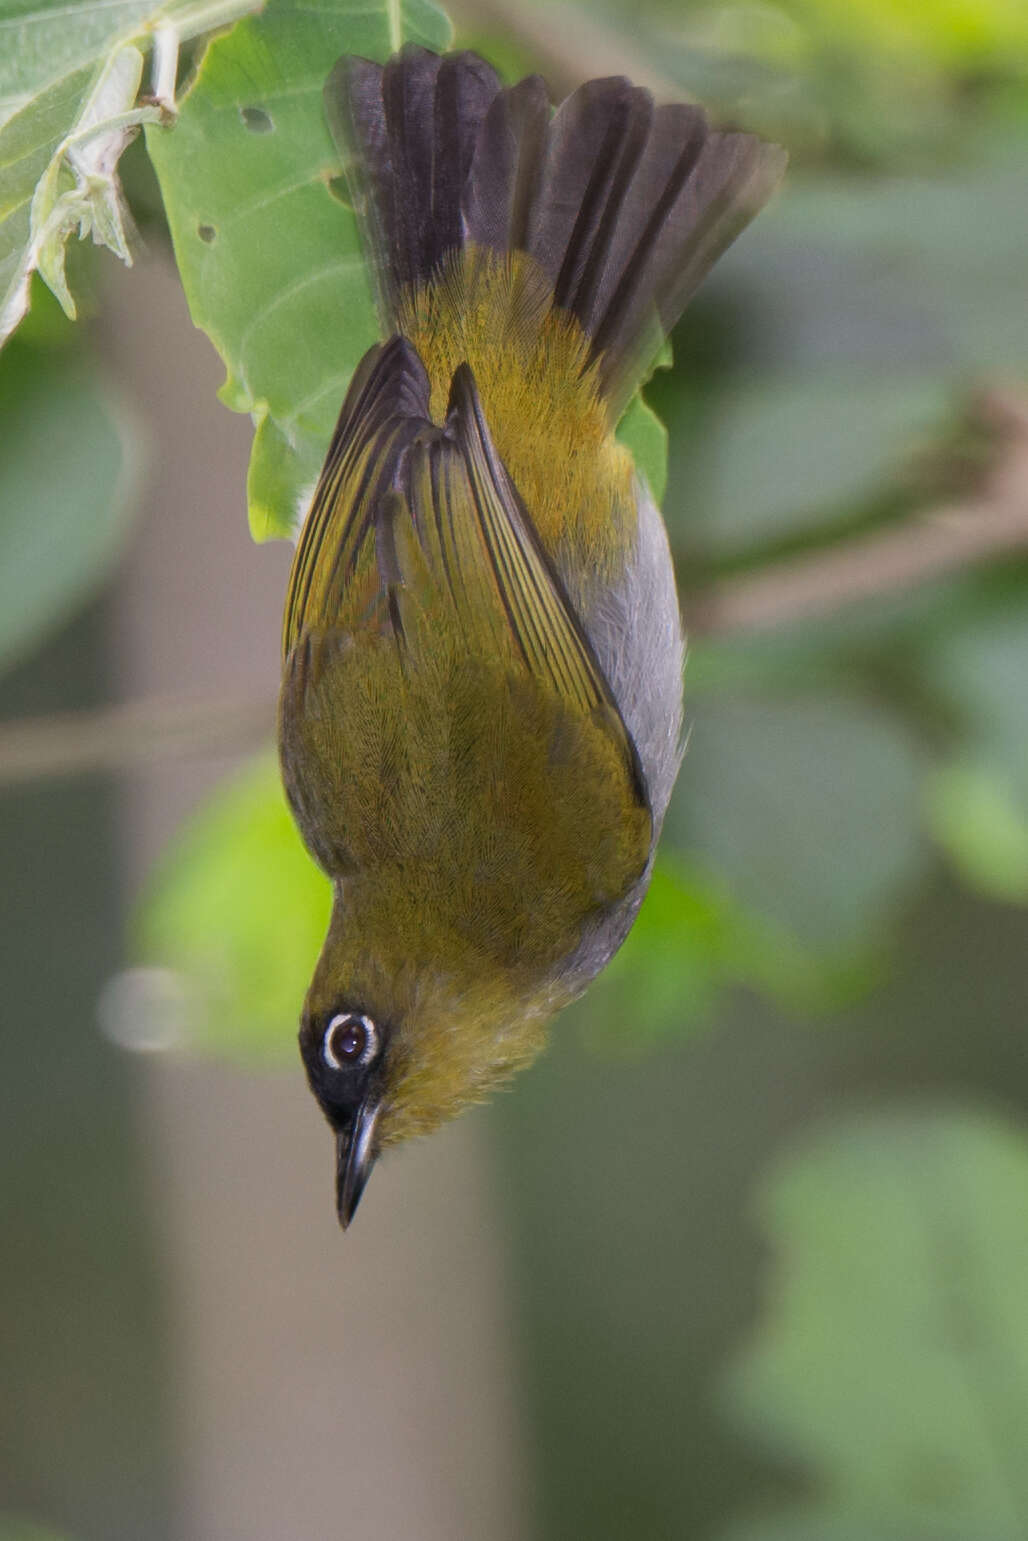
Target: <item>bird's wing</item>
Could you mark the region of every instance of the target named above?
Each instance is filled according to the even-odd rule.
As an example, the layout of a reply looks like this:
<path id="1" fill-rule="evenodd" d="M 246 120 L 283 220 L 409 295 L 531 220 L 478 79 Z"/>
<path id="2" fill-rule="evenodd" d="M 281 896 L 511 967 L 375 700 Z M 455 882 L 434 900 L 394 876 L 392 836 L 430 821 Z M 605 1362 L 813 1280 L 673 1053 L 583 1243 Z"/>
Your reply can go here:
<path id="1" fill-rule="evenodd" d="M 300 535 L 289 581 L 284 615 L 283 654 L 286 658 L 304 633 L 353 629 L 359 621 L 359 601 L 367 596 L 369 569 L 374 566 L 376 517 L 390 494 L 400 485 L 405 452 L 418 435 L 429 430 L 429 381 L 416 351 L 403 339 L 397 338 L 371 349 L 361 361 L 346 396 L 311 505 Z"/>
<path id="2" fill-rule="evenodd" d="M 433 624 L 448 636 L 457 635 L 472 656 L 508 658 L 513 668 L 523 668 L 549 693 L 576 710 L 602 717 L 620 744 L 642 802 L 647 799 L 639 758 L 608 682 L 559 575 L 493 443 L 471 369 L 462 364 L 454 375 L 446 424 L 440 429 L 429 420 L 429 382 L 417 353 L 406 341 L 396 338 L 368 354 L 351 386 L 297 550 L 286 604 L 284 648 L 287 655 L 305 633 L 356 632 L 369 626 L 393 636 L 409 667 L 417 668 L 418 652 L 432 646 Z"/>

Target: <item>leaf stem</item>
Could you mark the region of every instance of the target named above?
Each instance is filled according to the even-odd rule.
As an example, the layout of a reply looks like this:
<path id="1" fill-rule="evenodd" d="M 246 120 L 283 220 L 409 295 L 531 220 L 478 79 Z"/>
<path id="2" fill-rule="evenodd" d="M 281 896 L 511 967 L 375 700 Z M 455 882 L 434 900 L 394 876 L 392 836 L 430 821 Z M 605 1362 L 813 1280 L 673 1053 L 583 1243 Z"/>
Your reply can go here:
<path id="1" fill-rule="evenodd" d="M 390 53 L 394 54 L 401 50 L 403 41 L 402 0 L 388 0 L 387 11 L 389 30 Z"/>

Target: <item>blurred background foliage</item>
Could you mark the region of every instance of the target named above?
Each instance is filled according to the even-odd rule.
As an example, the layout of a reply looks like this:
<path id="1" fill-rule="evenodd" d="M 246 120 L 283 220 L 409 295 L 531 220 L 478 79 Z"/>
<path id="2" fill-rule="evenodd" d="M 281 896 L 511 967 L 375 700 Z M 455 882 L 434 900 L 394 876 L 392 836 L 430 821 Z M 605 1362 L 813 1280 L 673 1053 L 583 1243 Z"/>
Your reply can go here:
<path id="1" fill-rule="evenodd" d="M 775 23 L 797 40 L 801 16 L 727 7 L 690 16 L 650 4 L 630 50 L 693 92 L 688 63 L 748 46 L 754 85 L 730 99 L 712 85 L 699 95 L 749 123 L 781 95 L 817 107 L 819 134 L 798 137 L 788 188 L 712 275 L 673 339 L 674 367 L 657 371 L 646 393 L 671 441 L 666 509 L 687 609 L 713 583 L 971 498 L 1000 453 L 974 416 L 975 393 L 1018 379 L 1028 355 L 1024 262 L 1028 244 L 1028 122 L 1009 112 L 1005 85 L 1024 76 L 1016 16 L 979 17 L 974 50 L 956 48 L 971 15 L 940 5 L 936 27 L 885 5 L 834 31 L 830 8 L 807 19 L 801 61 L 783 73 Z M 648 1000 L 647 1031 L 678 1030 L 734 978 L 811 1005 L 876 978 L 897 917 L 943 852 L 971 881 L 1007 898 L 1028 887 L 1025 676 L 1028 612 L 1011 563 L 999 575 L 974 572 L 897 599 L 889 593 L 817 623 L 791 624 L 788 613 L 757 637 L 696 637 L 687 670 L 692 746 L 665 832 L 662 885 L 639 922 L 617 972 Z M 310 84 L 325 41 L 297 39 L 287 5 L 241 25 L 211 48 L 174 133 L 147 128 L 193 310 L 228 362 L 225 399 L 259 420 L 249 488 L 257 533 L 282 533 L 320 461 L 345 375 L 374 333 L 349 210 L 324 196 L 322 129 L 307 91 L 273 136 L 248 131 L 240 103 L 254 92 L 254 59 L 269 28 L 285 79 Z M 192 975 L 216 973 L 240 1017 L 290 1054 L 276 1029 L 282 999 L 299 995 L 320 935 L 320 908 L 303 945 L 278 916 L 262 950 L 281 948 L 281 996 L 245 965 L 264 920 L 258 884 L 233 909 L 239 935 L 184 924 L 233 858 L 244 791 L 231 790 L 156 879 L 153 906 L 144 916 L 144 952 Z M 857 167 L 843 149 L 838 95 L 815 90 L 829 37 L 834 57 L 887 89 L 898 46 L 930 73 L 963 128 L 944 151 L 927 116 L 917 143 L 890 130 L 890 160 Z M 286 166 L 300 160 L 320 220 L 307 236 L 304 204 L 294 204 L 310 253 L 303 284 L 282 285 L 297 264 L 295 224 L 274 230 L 261 189 L 279 186 L 285 172 L 264 150 L 270 137 Z M 503 9 L 515 44 L 552 49 L 559 10 Z M 243 220 L 232 218 L 230 251 L 210 236 L 241 172 L 239 146 L 250 177 Z M 896 96 L 865 103 L 865 115 L 909 113 L 910 87 Z M 955 73 L 977 77 L 991 60 L 990 88 L 968 98 Z M 345 328 L 345 353 L 319 315 L 362 316 Z M 650 437 L 642 457 L 656 483 L 662 444 Z M 287 860 L 283 841 L 273 852 L 269 809 L 268 872 Z M 588 18 L 571 13 L 589 66 Z M 232 1036 L 232 1006 L 208 1016 Z M 211 135 L 225 156 L 198 154 Z M 603 20 L 617 47 L 617 10 Z M 677 25 L 683 54 L 664 45 Z M 263 796 L 279 797 L 270 767 Z M 695 916 L 708 916 L 701 946 Z"/>
<path id="2" fill-rule="evenodd" d="M 668 477 L 664 505 L 693 636 L 686 678 L 690 741 L 652 890 L 629 942 L 585 1002 L 570 1012 L 549 1058 L 490 1118 L 520 1300 L 541 1536 L 706 1536 L 745 1541 L 1017 1541 L 1028 1532 L 1028 1162 L 1024 1028 L 1028 959 L 1028 14 L 1017 0 L 794 0 L 747 4 L 601 0 L 584 8 L 467 2 L 455 8 L 456 33 L 510 73 L 539 67 L 559 89 L 614 67 L 786 142 L 793 158 L 786 188 L 705 283 L 625 431 L 655 486 Z M 269 4 L 181 64 L 185 93 L 173 132 L 152 117 L 123 163 L 129 208 L 152 244 L 171 239 L 193 315 L 227 365 L 222 399 L 257 425 L 248 492 L 254 534 L 284 536 L 317 469 L 349 372 L 376 332 L 368 288 L 320 113 L 319 84 L 339 51 L 384 52 L 398 14 L 406 36 L 444 47 L 448 24 L 433 6 Z M 294 1021 L 323 932 L 328 893 L 293 832 L 268 755 L 234 772 L 163 856 L 133 917 L 128 957 L 176 977 L 174 1032 L 192 1053 L 292 1066 Z M 0 356 L 0 663 L 24 662 L 117 569 L 145 447 L 88 348 L 36 278 L 29 314 Z M 11 307 L 42 251 L 30 193 L 46 163 L 78 222 L 77 184 L 59 150 L 135 27 L 170 14 L 143 4 L 108 29 L 85 3 L 55 30 L 47 6 L 4 2 L 27 45 L 1 73 L 0 270 Z M 871 588 L 810 613 L 784 603 L 759 625 L 719 620 L 714 598 L 822 559 L 834 579 L 850 552 L 870 552 Z M 889 533 L 982 516 L 1001 503 L 1020 511 L 1020 537 L 916 582 L 893 582 Z M 740 1215 L 756 1174 L 771 1286 Z M 694 1175 L 675 1164 L 683 1128 L 719 1155 Z M 72 291 L 88 314 L 95 263 L 77 247 L 69 257 Z M 770 1159 L 779 1137 L 824 1113 L 793 1154 Z M 902 1095 L 935 1086 L 946 1096 L 930 1109 Z M 193 37 L 222 17 L 209 9 L 182 30 Z M 862 1111 L 829 1116 L 856 1088 Z M 721 1382 L 720 1412 L 703 1400 Z"/>

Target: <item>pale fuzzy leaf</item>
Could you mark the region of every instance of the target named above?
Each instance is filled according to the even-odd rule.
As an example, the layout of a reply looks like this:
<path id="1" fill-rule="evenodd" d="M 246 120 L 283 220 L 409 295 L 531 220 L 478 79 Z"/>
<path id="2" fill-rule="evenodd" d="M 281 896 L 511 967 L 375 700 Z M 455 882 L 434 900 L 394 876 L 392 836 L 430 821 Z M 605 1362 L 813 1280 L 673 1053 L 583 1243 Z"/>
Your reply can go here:
<path id="1" fill-rule="evenodd" d="M 27 275 L 36 269 L 71 317 L 77 312 L 65 278 L 65 246 L 77 226 L 81 239 L 91 234 L 95 244 L 106 245 L 127 264 L 131 260 L 126 237 L 116 165 L 140 118 L 131 111 L 138 92 L 144 64 L 142 52 L 131 46 L 123 48 L 106 61 L 68 137 L 58 146 L 34 193 L 30 213 L 30 240 L 25 263 Z M 65 185 L 70 174 L 73 179 L 72 186 Z"/>
<path id="2" fill-rule="evenodd" d="M 58 81 L 81 70 L 89 70 L 124 44 L 169 23 L 182 41 L 226 25 L 259 4 L 261 0 L 176 0 L 156 5 L 153 0 L 6 0 L 0 20 L 0 127 Z"/>
<path id="3" fill-rule="evenodd" d="M 28 307 L 31 272 L 31 204 L 41 179 L 45 176 L 89 86 L 89 71 L 80 71 L 52 87 L 5 125 L 0 135 L 0 340 L 11 334 Z"/>
<path id="4" fill-rule="evenodd" d="M 88 70 L 120 39 L 132 36 L 156 9 L 151 0 L 62 0 L 58 3 L 42 3 L 38 0 L 9 0 L 0 19 L 0 125 L 12 117 L 59 80 L 77 71 Z"/>
<path id="5" fill-rule="evenodd" d="M 104 6 L 77 4 L 25 7 L 0 19 L 0 343 L 13 332 L 27 309 L 31 274 L 38 269 L 70 316 L 75 306 L 64 276 L 65 244 L 74 231 L 112 249 L 124 262 L 131 259 L 116 165 L 124 148 L 142 122 L 163 120 L 168 106 L 135 107 L 143 65 L 143 52 L 155 30 L 165 47 L 158 51 L 164 83 L 173 78 L 177 41 L 225 24 L 254 7 L 258 0 L 204 0 L 158 6 L 115 0 Z M 8 41 L 14 54 L 1 50 Z"/>

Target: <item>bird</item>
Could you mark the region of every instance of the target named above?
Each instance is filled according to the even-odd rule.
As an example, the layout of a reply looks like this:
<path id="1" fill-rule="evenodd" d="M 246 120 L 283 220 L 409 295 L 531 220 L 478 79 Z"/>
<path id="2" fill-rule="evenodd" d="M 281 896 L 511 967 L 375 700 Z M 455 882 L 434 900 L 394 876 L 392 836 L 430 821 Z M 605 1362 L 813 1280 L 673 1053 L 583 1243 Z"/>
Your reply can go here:
<path id="1" fill-rule="evenodd" d="M 301 1014 L 300 1049 L 309 1084 L 335 1136 L 336 1210 L 345 1230 L 381 1151 L 433 1130 L 504 1083 L 542 1050 L 552 1018 L 586 989 L 628 935 L 650 881 L 660 829 L 682 757 L 684 636 L 667 536 L 653 493 L 614 431 L 682 310 L 713 262 L 769 198 L 784 173 L 785 151 L 748 133 L 717 130 L 695 104 L 662 103 L 621 76 L 587 81 L 554 108 L 540 76 L 507 87 L 476 53 L 437 54 L 410 44 L 383 64 L 347 55 L 331 70 L 323 96 L 373 280 L 382 331 L 353 374 L 295 552 L 285 603 L 278 739 L 284 791 L 302 838 L 333 886 L 330 923 Z"/>

